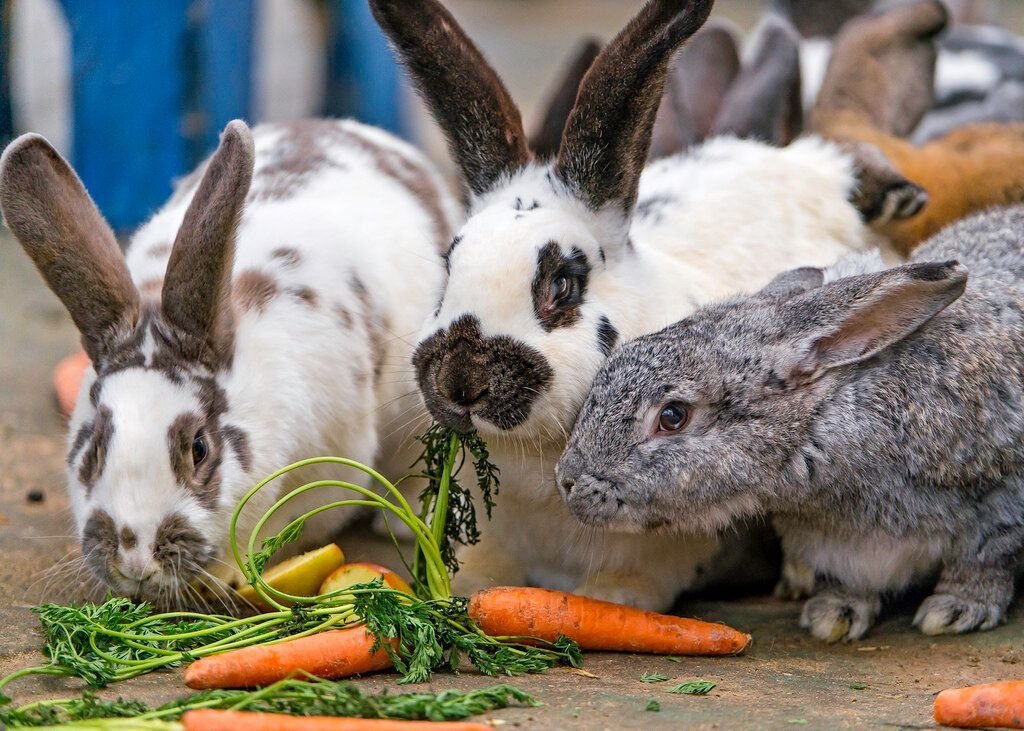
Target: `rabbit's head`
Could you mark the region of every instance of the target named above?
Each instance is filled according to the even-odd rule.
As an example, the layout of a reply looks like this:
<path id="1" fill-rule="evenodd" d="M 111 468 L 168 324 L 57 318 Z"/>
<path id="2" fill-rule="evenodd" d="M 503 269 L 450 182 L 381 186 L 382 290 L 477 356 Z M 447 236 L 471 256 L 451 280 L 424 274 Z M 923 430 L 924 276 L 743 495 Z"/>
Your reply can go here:
<path id="1" fill-rule="evenodd" d="M 662 331 L 625 344 L 614 353 L 598 375 L 557 468 L 557 481 L 572 512 L 586 523 L 637 532 L 665 524 L 688 531 L 715 531 L 742 517 L 759 515 L 807 499 L 805 488 L 815 477 L 815 463 L 825 459 L 819 439 L 835 444 L 835 432 L 865 428 L 853 404 L 838 417 L 832 412 L 824 425 L 819 412 L 835 402 L 830 396 L 839 380 L 871 367 L 870 359 L 907 338 L 964 291 L 966 272 L 954 262 L 912 265 L 823 283 L 822 270 L 802 269 L 782 274 L 757 295 L 710 306 Z"/>
<path id="2" fill-rule="evenodd" d="M 370 0 L 375 16 L 391 39 L 448 139 L 470 193 L 470 216 L 448 251 L 449 282 L 414 356 L 418 380 L 433 417 L 458 429 L 476 428 L 484 433 L 557 438 L 566 432 L 593 375 L 617 340 L 616 323 L 611 319 L 605 302 L 621 286 L 621 270 L 630 266 L 629 224 L 667 69 L 673 51 L 705 22 L 713 0 L 652 0 L 598 56 L 582 82 L 554 160 L 536 162 L 528 147 L 518 111 L 499 78 L 448 12 L 435 0 Z"/>
<path id="3" fill-rule="evenodd" d="M 252 175 L 253 139 L 243 122 L 229 124 L 177 232 L 159 302 L 144 299 L 134 285 L 117 242 L 72 168 L 40 135 L 26 135 L 11 143 L 0 161 L 0 202 L 6 222 L 74 320 L 94 369 L 83 386 L 71 422 L 67 460 L 69 498 L 84 557 L 95 575 L 116 591 L 151 598 L 174 596 L 213 556 L 237 496 L 222 494 L 221 483 L 244 474 L 249 458 L 246 433 L 226 419 L 227 402 L 216 376 L 231 366 L 233 330 L 229 293 L 235 234 Z"/>

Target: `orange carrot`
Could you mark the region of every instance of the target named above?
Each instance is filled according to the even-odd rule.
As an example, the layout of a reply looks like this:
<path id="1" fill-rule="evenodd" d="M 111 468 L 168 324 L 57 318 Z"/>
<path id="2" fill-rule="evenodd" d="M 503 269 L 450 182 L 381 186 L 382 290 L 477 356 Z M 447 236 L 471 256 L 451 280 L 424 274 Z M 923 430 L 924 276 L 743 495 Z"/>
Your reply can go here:
<path id="1" fill-rule="evenodd" d="M 82 350 L 61 360 L 56 367 L 53 374 L 53 385 L 58 405 L 63 416 L 69 417 L 74 408 L 86 369 L 91 365 L 90 359 Z"/>
<path id="2" fill-rule="evenodd" d="M 942 691 L 937 697 L 934 704 L 934 720 L 941 725 L 968 728 L 994 727 L 1020 729 L 1024 728 L 1024 680 L 1011 680 Z"/>
<path id="3" fill-rule="evenodd" d="M 185 731 L 415 731 L 419 729 L 429 729 L 433 731 L 493 731 L 493 727 L 487 724 L 472 722 L 442 722 L 352 718 L 348 717 L 300 717 L 278 714 L 208 709 L 188 711 L 182 717 L 181 721 Z"/>
<path id="4" fill-rule="evenodd" d="M 562 592 L 534 588 L 512 587 L 498 587 L 477 592 L 470 599 L 469 614 L 487 634 L 497 636 L 521 636 L 553 641 L 561 634 L 576 641 L 582 649 L 624 651 L 667 654 L 710 655 L 733 655 L 742 652 L 751 640 L 751 636 L 724 625 L 660 614 Z"/>
<path id="5" fill-rule="evenodd" d="M 192 689 L 239 688 L 268 685 L 302 671 L 323 678 L 337 678 L 390 668 L 392 664 L 389 655 L 383 647 L 371 654 L 374 638 L 363 626 L 334 630 L 271 645 L 248 647 L 202 658 L 191 664 L 185 672 L 185 684 Z"/>

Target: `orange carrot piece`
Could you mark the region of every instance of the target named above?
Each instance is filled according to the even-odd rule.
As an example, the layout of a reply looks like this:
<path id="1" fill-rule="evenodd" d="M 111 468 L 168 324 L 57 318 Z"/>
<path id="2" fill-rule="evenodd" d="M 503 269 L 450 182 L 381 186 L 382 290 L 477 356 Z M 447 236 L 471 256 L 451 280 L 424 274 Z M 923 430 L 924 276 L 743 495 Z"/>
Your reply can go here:
<path id="1" fill-rule="evenodd" d="M 185 731 L 415 731 L 428 728 L 434 731 L 493 731 L 493 726 L 476 722 L 443 722 L 353 718 L 349 717 L 300 717 L 278 714 L 208 709 L 188 711 L 182 717 L 181 721 Z"/>
<path id="2" fill-rule="evenodd" d="M 660 614 L 612 603 L 545 589 L 516 587 L 496 587 L 473 594 L 469 603 L 469 614 L 487 634 L 495 636 L 523 636 L 554 642 L 560 634 L 575 640 L 584 650 L 604 650 L 687 655 L 734 655 L 743 651 L 751 640 L 750 636 L 725 625 Z"/>
<path id="3" fill-rule="evenodd" d="M 334 630 L 266 646 L 248 647 L 202 658 L 191 664 L 185 672 L 185 684 L 194 689 L 244 688 L 268 685 L 302 671 L 323 678 L 340 678 L 362 673 L 387 669 L 393 665 L 384 647 L 371 654 L 374 638 L 363 625 L 345 629 Z"/>
<path id="4" fill-rule="evenodd" d="M 942 691 L 937 697 L 934 704 L 934 720 L 941 725 L 968 728 L 994 727 L 1003 728 L 1024 729 L 1024 680 L 1011 680 Z"/>
<path id="5" fill-rule="evenodd" d="M 84 351 L 80 351 L 61 360 L 56 367 L 53 374 L 53 385 L 58 406 L 63 416 L 70 417 L 76 403 L 79 391 L 86 371 L 92 363 Z"/>

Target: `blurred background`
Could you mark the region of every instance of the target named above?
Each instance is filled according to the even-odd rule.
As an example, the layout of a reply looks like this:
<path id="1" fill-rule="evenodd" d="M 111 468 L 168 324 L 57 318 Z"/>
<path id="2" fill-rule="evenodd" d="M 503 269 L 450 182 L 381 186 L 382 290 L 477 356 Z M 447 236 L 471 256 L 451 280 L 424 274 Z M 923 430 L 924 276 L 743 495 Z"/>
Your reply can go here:
<path id="1" fill-rule="evenodd" d="M 173 179 L 190 170 L 214 145 L 225 122 L 238 116 L 254 123 L 315 115 L 350 116 L 387 128 L 424 146 L 441 164 L 447 164 L 439 134 L 405 84 L 363 0 L 0 0 L 4 11 L 0 50 L 4 61 L 0 137 L 33 130 L 46 136 L 72 161 L 103 212 L 120 233 L 128 232 L 149 216 L 169 195 Z M 579 39 L 589 34 L 608 40 L 642 4 L 642 0 L 447 0 L 448 6 L 492 61 L 520 104 L 528 130 L 533 126 L 544 98 Z M 714 14 L 732 19 L 744 30 L 752 29 L 768 5 L 799 0 L 718 0 Z M 981 0 L 986 15 L 1018 33 L 1024 31 L 1023 0 Z"/>

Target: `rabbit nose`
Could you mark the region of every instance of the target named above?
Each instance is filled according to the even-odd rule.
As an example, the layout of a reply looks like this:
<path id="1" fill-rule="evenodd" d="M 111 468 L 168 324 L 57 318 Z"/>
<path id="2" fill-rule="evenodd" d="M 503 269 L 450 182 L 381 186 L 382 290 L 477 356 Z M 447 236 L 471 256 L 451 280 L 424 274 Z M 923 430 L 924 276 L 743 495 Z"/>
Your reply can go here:
<path id="1" fill-rule="evenodd" d="M 565 494 L 569 495 L 575 486 L 575 480 L 568 478 L 563 478 L 561 481 L 561 487 Z"/>
<path id="2" fill-rule="evenodd" d="M 451 395 L 451 400 L 456 404 L 463 407 L 469 407 L 480 401 L 487 393 L 487 386 L 482 384 L 464 383 L 458 386 Z"/>
<path id="3" fill-rule="evenodd" d="M 127 552 L 122 551 L 119 556 L 116 569 L 124 578 L 134 582 L 142 583 L 156 574 L 157 570 L 156 562 L 136 551 Z"/>
<path id="4" fill-rule="evenodd" d="M 488 384 L 485 378 L 480 378 L 466 358 L 467 353 L 453 351 L 439 375 L 439 390 L 446 399 L 458 406 L 467 409 L 481 401 L 488 394 Z"/>

